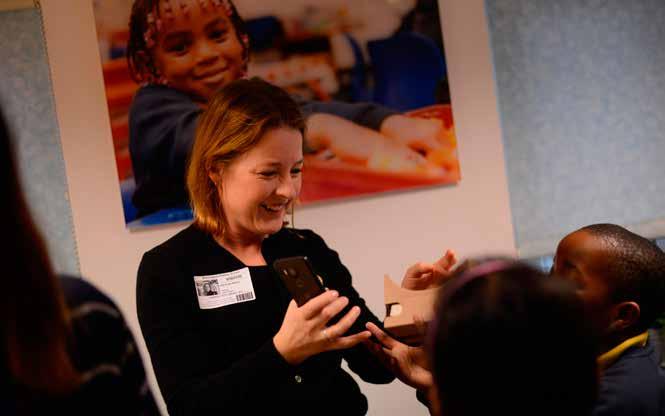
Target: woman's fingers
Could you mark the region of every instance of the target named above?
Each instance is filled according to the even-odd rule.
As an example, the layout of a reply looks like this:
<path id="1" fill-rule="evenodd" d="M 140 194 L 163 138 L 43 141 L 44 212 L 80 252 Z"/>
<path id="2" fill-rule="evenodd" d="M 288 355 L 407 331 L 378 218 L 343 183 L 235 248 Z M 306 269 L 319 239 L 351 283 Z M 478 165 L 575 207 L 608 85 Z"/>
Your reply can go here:
<path id="1" fill-rule="evenodd" d="M 303 314 L 306 319 L 310 319 L 319 314 L 321 310 L 333 302 L 339 297 L 339 293 L 335 290 L 329 290 L 311 299 L 300 307 Z"/>
<path id="2" fill-rule="evenodd" d="M 347 336 L 341 336 L 349 330 L 360 314 L 360 307 L 354 306 L 340 321 L 333 325 L 326 327 L 321 330 L 321 335 L 326 345 L 327 350 L 347 349 L 369 339 L 372 334 L 368 331 L 362 331 L 358 333 Z M 339 308 L 335 315 L 348 304 L 348 300 L 342 306 L 336 305 L 333 311 Z M 347 298 L 339 298 L 341 300 Z"/>
<path id="3" fill-rule="evenodd" d="M 349 302 L 348 298 L 343 296 L 336 299 L 332 302 L 328 304 L 316 315 L 310 318 L 314 326 L 323 326 L 336 316 L 347 306 Z"/>
<path id="4" fill-rule="evenodd" d="M 330 349 L 345 349 L 353 347 L 357 345 L 362 342 L 367 341 L 371 337 L 371 333 L 368 331 L 363 331 L 356 334 L 338 338 L 332 342 Z"/>
<path id="5" fill-rule="evenodd" d="M 336 323 L 327 328 L 329 334 L 332 339 L 338 338 L 347 332 L 356 320 L 360 314 L 360 308 L 357 306 L 353 306 L 349 312 L 348 312 Z"/>
<path id="6" fill-rule="evenodd" d="M 293 298 L 289 303 L 289 304 L 287 308 L 287 314 L 293 310 L 298 308 L 297 304 Z"/>

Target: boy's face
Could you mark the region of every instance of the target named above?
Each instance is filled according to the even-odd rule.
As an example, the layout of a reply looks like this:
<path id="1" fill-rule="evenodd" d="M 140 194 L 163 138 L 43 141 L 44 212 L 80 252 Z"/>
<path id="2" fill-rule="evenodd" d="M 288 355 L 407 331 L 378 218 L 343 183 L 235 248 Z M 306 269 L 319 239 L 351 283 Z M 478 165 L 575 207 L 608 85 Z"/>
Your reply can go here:
<path id="1" fill-rule="evenodd" d="M 153 58 L 159 72 L 168 82 L 169 86 L 193 96 L 197 100 L 206 102 L 221 87 L 241 77 L 244 65 L 243 48 L 223 7 L 216 7 L 210 1 L 204 11 L 197 0 L 181 0 L 177 2 L 170 2 L 172 8 L 171 19 L 166 11 L 168 1 L 160 1 L 160 14 L 163 27 L 157 35 L 157 41 L 153 53 Z M 181 3 L 187 6 L 185 10 L 180 8 Z"/>
<path id="2" fill-rule="evenodd" d="M 606 261 L 608 254 L 601 241 L 592 235 L 584 231 L 576 231 L 566 236 L 558 245 L 552 269 L 552 273 L 576 283 L 578 289 L 578 293 L 583 302 L 589 316 L 595 329 L 602 335 L 607 333 L 611 322 L 611 310 L 613 305 L 611 301 L 610 289 L 606 279 L 608 265 Z"/>

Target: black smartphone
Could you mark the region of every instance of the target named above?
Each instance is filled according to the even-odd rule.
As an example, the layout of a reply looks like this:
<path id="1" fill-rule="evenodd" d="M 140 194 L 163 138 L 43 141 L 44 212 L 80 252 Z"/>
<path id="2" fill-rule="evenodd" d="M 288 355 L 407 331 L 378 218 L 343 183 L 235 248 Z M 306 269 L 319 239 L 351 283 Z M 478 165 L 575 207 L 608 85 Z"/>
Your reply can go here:
<path id="1" fill-rule="evenodd" d="M 303 305 L 309 300 L 323 293 L 325 289 L 323 285 L 314 271 L 313 267 L 305 256 L 290 257 L 278 259 L 273 262 L 273 268 L 280 277 L 296 302 L 299 307 Z M 365 323 L 357 319 L 349 330 L 344 334 L 354 334 L 365 330 Z M 344 309 L 328 322 L 328 327 L 336 323 L 349 312 L 353 305 L 348 304 Z M 371 339 L 378 343 L 378 341 L 373 335 Z"/>
<path id="2" fill-rule="evenodd" d="M 309 262 L 305 256 L 291 257 L 278 259 L 273 262 L 273 268 L 280 277 L 296 302 L 298 306 L 302 306 L 309 300 L 323 293 L 325 290 Z"/>

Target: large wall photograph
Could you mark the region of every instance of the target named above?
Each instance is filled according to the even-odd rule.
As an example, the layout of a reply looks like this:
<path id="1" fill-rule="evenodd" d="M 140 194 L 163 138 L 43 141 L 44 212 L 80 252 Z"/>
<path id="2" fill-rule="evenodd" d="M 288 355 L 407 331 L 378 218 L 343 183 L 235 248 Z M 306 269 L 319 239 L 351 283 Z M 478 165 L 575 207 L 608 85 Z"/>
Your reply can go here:
<path id="1" fill-rule="evenodd" d="M 305 141 L 306 150 L 301 205 L 390 191 L 456 184 L 461 178 L 437 0 L 299 0 L 289 1 L 261 0 L 94 0 L 94 10 L 118 175 L 127 227 L 137 228 L 192 219 L 183 178 L 197 120 L 211 94 L 240 77 L 261 77 L 297 96 L 305 115 L 320 114 L 325 117 L 309 117 Z"/>

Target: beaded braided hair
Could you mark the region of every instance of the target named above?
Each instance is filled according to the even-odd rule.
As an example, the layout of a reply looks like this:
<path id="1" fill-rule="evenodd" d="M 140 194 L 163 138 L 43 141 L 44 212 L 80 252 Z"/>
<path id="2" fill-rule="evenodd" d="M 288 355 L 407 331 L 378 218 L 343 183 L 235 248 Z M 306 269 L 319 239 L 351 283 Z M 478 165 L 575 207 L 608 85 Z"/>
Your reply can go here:
<path id="1" fill-rule="evenodd" d="M 129 26 L 130 34 L 127 46 L 126 56 L 132 79 L 138 83 L 166 83 L 156 67 L 153 57 L 153 50 L 156 46 L 157 38 L 164 25 L 174 18 L 174 10 L 179 8 L 181 13 L 188 15 L 190 6 L 185 1 L 173 0 L 135 0 L 131 12 Z M 243 19 L 239 15 L 235 6 L 231 0 L 198 0 L 199 5 L 203 11 L 223 8 L 234 29 L 235 33 L 243 48 L 244 72 L 246 72 L 249 55 L 249 39 Z M 160 11 L 160 2 L 164 2 L 164 17 Z"/>

